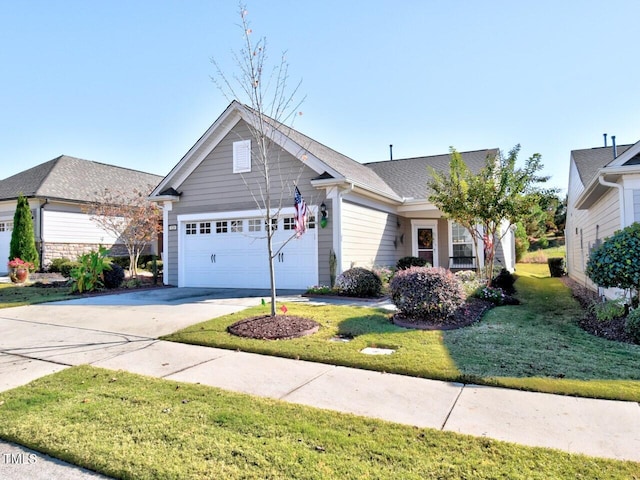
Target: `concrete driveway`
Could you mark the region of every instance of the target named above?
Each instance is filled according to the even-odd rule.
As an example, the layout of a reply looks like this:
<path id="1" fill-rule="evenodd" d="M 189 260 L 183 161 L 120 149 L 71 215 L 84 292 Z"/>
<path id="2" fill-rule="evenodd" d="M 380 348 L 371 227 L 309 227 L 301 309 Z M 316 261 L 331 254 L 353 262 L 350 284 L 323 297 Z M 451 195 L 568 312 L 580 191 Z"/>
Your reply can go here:
<path id="1" fill-rule="evenodd" d="M 269 299 L 269 290 L 178 288 L 163 288 L 113 295 L 97 296 L 58 302 L 4 309 L 0 311 L 0 391 L 25 384 L 41 376 L 58 371 L 68 366 L 105 361 L 123 354 L 146 348 L 159 337 L 208 319 L 240 311 L 248 307 L 260 304 L 263 298 Z M 292 301 L 300 298 L 297 291 L 279 291 L 279 300 Z"/>

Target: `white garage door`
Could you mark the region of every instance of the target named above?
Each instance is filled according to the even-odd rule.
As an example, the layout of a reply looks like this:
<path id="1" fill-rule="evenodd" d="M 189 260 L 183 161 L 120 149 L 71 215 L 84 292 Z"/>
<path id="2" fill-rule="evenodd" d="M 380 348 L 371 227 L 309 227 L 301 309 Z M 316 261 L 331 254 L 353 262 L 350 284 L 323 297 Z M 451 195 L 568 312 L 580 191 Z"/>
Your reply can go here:
<path id="1" fill-rule="evenodd" d="M 10 249 L 10 244 L 13 222 L 12 220 L 6 220 L 0 219 L 0 272 L 5 273 L 8 271 L 7 265 Z"/>
<path id="2" fill-rule="evenodd" d="M 269 267 L 266 244 L 264 219 L 259 217 L 211 218 L 199 215 L 203 219 L 180 220 L 180 251 L 179 286 L 189 287 L 248 288 L 270 288 Z M 317 255 L 317 231 L 313 222 L 303 236 L 288 242 L 274 260 L 277 288 L 286 289 L 304 289 L 318 282 Z M 273 242 L 274 252 L 295 233 L 293 214 L 279 216 Z"/>

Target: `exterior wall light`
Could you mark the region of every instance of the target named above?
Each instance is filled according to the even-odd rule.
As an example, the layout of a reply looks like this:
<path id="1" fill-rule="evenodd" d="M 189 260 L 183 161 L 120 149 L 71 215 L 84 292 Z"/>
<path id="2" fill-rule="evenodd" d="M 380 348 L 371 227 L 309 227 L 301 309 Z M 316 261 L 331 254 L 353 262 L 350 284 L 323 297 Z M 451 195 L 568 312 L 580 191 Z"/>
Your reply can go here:
<path id="1" fill-rule="evenodd" d="M 325 228 L 327 225 L 328 221 L 328 217 L 327 208 L 324 202 L 320 205 L 320 211 L 321 215 L 320 224 L 321 228 Z"/>

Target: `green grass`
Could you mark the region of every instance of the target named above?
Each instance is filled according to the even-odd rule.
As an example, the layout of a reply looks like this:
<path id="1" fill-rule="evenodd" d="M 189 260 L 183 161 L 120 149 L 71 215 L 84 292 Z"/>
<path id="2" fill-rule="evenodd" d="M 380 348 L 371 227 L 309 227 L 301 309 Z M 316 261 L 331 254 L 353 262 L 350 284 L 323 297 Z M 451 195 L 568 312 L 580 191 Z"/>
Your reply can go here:
<path id="1" fill-rule="evenodd" d="M 0 437 L 116 478 L 143 479 L 201 479 L 208 478 L 242 479 L 263 478 L 286 479 L 325 479 L 329 478 L 360 479 L 391 478 L 413 479 L 446 478 L 572 479 L 576 478 L 639 479 L 639 463 L 606 460 L 427 429 L 405 426 L 204 387 L 150 378 L 132 374 L 82 366 L 71 368 L 0 395 Z"/>
<path id="2" fill-rule="evenodd" d="M 557 257 L 566 257 L 566 248 L 565 244 L 560 246 L 553 247 L 532 251 L 525 253 L 520 262 L 527 263 L 542 263 L 546 264 L 548 258 Z"/>
<path id="3" fill-rule="evenodd" d="M 69 287 L 39 287 L 31 285 L 16 285 L 8 283 L 6 284 L 0 284 L 0 308 L 5 308 L 67 299 L 69 295 Z"/>
<path id="4" fill-rule="evenodd" d="M 550 278 L 547 265 L 522 264 L 517 266 L 520 277 L 516 284 L 522 305 L 493 308 L 477 325 L 453 331 L 423 331 L 400 328 L 390 322 L 388 312 L 371 308 L 336 306 L 316 306 L 298 303 L 287 304 L 288 314 L 314 318 L 321 326 L 320 331 L 314 335 L 291 340 L 271 341 L 242 338 L 226 333 L 227 326 L 245 317 L 266 313 L 268 307 L 260 306 L 195 325 L 163 338 L 168 340 L 251 352 L 435 379 L 503 386 L 545 392 L 611 399 L 640 401 L 640 346 L 617 343 L 592 336 L 579 328 L 574 322 L 582 313 L 578 304 L 558 278 Z M 397 349 L 393 355 L 371 356 L 359 353 L 367 345 Z M 346 343 L 329 341 L 336 335 L 353 335 L 353 341 Z"/>

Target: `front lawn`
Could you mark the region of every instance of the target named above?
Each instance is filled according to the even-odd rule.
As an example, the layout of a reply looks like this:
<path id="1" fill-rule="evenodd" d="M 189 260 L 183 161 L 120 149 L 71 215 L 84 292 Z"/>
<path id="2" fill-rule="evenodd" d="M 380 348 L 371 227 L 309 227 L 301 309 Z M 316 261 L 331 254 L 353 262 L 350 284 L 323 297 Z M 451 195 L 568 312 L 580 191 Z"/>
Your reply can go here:
<path id="1" fill-rule="evenodd" d="M 0 437 L 116 478 L 145 479 L 245 479 L 262 478 L 285 479 L 367 479 L 386 478 L 417 479 L 461 478 L 558 479 L 592 478 L 627 479 L 638 478 L 639 463 L 599 459 L 547 449 L 527 447 L 488 439 L 401 425 L 210 388 L 84 366 L 71 368 L 7 392 L 0 393 Z"/>
<path id="2" fill-rule="evenodd" d="M 11 283 L 0 284 L 0 308 L 5 308 L 68 299 L 69 295 L 69 286 L 59 287 L 51 287 L 37 286 L 28 284 L 22 285 L 15 285 Z"/>
<path id="3" fill-rule="evenodd" d="M 315 306 L 302 303 L 287 303 L 288 314 L 311 318 L 321 325 L 320 331 L 314 335 L 290 340 L 259 340 L 237 337 L 227 333 L 226 327 L 240 319 L 265 313 L 269 306 L 260 306 L 195 325 L 163 338 L 167 340 L 259 353 L 435 379 L 504 386 L 553 393 L 613 399 L 640 401 L 640 346 L 613 342 L 587 334 L 574 323 L 583 313 L 567 287 L 557 278 L 549 278 L 547 265 L 518 265 L 519 279 L 516 284 L 521 305 L 497 307 L 489 311 L 480 322 L 470 327 L 445 332 L 410 330 L 395 326 L 389 320 L 389 313 L 379 309 L 325 305 Z M 359 351 L 370 346 L 389 348 L 397 351 L 391 355 L 365 355 Z M 351 341 L 335 341 L 338 336 Z"/>

